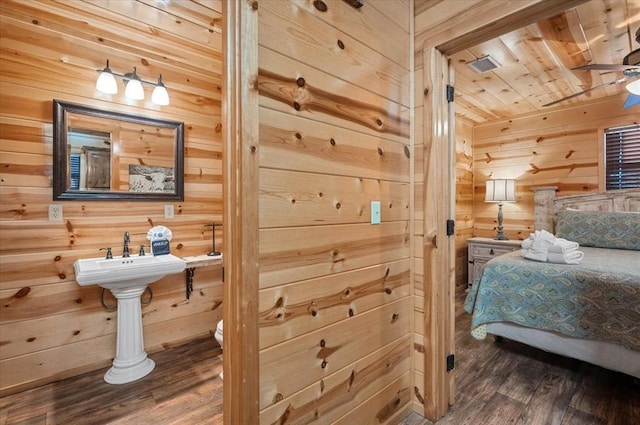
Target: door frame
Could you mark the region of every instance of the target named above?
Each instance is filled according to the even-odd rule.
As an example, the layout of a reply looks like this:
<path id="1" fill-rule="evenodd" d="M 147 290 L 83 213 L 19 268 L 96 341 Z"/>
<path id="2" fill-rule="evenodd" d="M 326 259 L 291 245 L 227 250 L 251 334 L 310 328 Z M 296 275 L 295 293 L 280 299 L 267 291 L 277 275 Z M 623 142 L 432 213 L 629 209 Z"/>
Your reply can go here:
<path id="1" fill-rule="evenodd" d="M 496 4 L 479 1 L 472 4 L 463 12 L 449 19 L 444 19 L 415 35 L 415 46 L 423 51 L 424 127 L 424 186 L 423 190 L 424 232 L 423 236 L 424 280 L 424 362 L 424 416 L 433 421 L 440 419 L 455 402 L 455 370 L 447 373 L 447 356 L 455 351 L 455 238 L 446 237 L 446 219 L 455 219 L 455 175 L 452 162 L 451 151 L 455 152 L 455 115 L 446 102 L 446 85 L 454 80 L 453 68 L 448 65 L 448 56 L 467 48 L 582 4 L 589 0 L 565 0 L 550 2 L 543 0 L 529 0 Z"/>
<path id="2" fill-rule="evenodd" d="M 230 425 L 254 425 L 259 423 L 259 364 L 258 307 L 259 269 L 258 223 L 259 117 L 257 78 L 258 72 L 258 1 L 222 1 L 224 25 L 223 36 L 223 88 L 222 93 L 223 185 L 224 218 L 225 234 L 223 248 L 223 333 L 223 423 Z"/>

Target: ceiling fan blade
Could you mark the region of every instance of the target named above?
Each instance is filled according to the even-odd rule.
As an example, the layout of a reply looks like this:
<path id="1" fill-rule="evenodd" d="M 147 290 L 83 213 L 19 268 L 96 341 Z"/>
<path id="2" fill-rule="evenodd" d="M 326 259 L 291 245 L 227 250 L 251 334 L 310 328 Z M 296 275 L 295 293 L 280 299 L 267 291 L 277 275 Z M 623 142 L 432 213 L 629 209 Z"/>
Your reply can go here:
<path id="1" fill-rule="evenodd" d="M 634 65 L 610 64 L 590 64 L 577 67 L 570 69 L 572 70 L 601 70 L 618 71 L 633 70 L 635 69 L 640 70 L 640 66 Z"/>
<path id="2" fill-rule="evenodd" d="M 563 98 L 541 106 L 545 107 L 554 105 L 564 101 L 570 99 L 580 96 L 584 94 L 603 87 L 619 84 L 627 81 L 628 77 L 623 77 L 623 78 L 595 86 L 581 92 L 573 94 L 569 96 Z"/>
<path id="3" fill-rule="evenodd" d="M 636 95 L 629 93 L 624 105 L 623 104 L 623 109 L 626 109 L 636 105 L 640 105 L 640 95 Z"/>

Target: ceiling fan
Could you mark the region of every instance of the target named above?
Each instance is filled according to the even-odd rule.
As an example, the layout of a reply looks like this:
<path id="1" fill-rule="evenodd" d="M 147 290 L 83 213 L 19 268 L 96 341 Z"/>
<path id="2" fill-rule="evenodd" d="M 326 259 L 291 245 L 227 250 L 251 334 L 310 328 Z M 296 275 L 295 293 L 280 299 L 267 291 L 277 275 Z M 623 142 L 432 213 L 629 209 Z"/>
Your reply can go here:
<path id="1" fill-rule="evenodd" d="M 629 82 L 627 88 L 630 92 L 623 108 L 627 108 L 640 103 L 640 49 L 636 49 L 625 56 L 622 64 L 590 64 L 574 68 L 571 70 L 596 70 L 615 71 L 622 72 L 623 76 L 618 79 L 592 87 L 583 91 L 563 98 L 544 105 L 543 107 L 551 106 L 569 99 L 575 98 L 584 94 L 603 87 Z M 636 32 L 636 41 L 640 44 L 640 27 Z"/>

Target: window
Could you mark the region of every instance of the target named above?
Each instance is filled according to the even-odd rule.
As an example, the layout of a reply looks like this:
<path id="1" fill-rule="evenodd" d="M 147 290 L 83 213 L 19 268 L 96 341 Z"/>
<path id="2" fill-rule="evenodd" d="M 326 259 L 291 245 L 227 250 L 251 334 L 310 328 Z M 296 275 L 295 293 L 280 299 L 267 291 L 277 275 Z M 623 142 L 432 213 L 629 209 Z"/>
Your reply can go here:
<path id="1" fill-rule="evenodd" d="M 636 124 L 627 126 L 605 129 L 605 180 L 606 190 L 610 190 L 634 188 L 640 188 L 640 124 Z"/>
<path id="2" fill-rule="evenodd" d="M 80 161 L 81 161 L 79 153 L 71 153 L 70 156 L 70 165 L 69 163 L 70 171 L 70 185 L 69 190 L 80 190 Z"/>

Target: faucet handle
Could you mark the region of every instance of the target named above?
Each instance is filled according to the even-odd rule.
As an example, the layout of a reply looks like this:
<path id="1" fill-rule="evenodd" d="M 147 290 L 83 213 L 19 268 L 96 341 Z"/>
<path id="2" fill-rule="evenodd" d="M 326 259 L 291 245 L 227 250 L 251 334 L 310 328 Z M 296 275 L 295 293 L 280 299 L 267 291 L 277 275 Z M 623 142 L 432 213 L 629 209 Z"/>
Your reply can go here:
<path id="1" fill-rule="evenodd" d="M 145 245 L 140 245 L 139 254 L 137 255 L 142 256 L 146 255 L 145 254 L 145 250 L 144 252 Z"/>
<path id="2" fill-rule="evenodd" d="M 100 251 L 105 250 L 107 251 L 106 255 L 106 259 L 111 259 L 113 258 L 112 254 L 111 247 L 107 247 L 105 248 L 101 248 L 99 249 Z"/>

